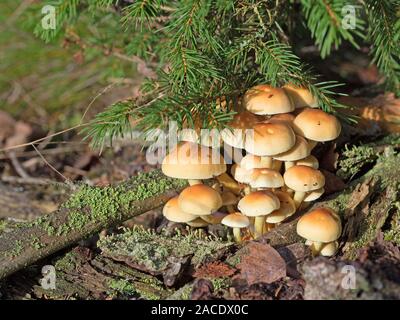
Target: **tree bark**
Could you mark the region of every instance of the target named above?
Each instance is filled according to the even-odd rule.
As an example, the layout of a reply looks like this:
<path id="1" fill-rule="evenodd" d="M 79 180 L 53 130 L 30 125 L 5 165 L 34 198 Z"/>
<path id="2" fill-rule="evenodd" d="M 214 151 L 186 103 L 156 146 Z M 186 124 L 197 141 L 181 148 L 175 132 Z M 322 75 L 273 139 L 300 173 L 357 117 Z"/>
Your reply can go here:
<path id="1" fill-rule="evenodd" d="M 79 241 L 99 232 L 103 229 L 119 224 L 126 220 L 161 206 L 185 187 L 187 181 L 167 178 L 157 169 L 149 173 L 135 177 L 120 185 L 116 193 L 109 192 L 115 197 L 112 201 L 117 205 L 124 200 L 126 205 L 119 206 L 117 211 L 112 210 L 103 212 L 100 220 L 93 210 L 97 203 L 78 209 L 74 207 L 62 207 L 53 213 L 47 214 L 29 223 L 22 223 L 11 231 L 0 234 L 0 279 L 4 278 L 13 273 L 31 264 Z M 63 228 L 75 220 L 80 218 L 87 222 L 77 228 Z M 133 200 L 128 203 L 123 199 L 125 190 Z M 84 186 L 89 189 L 89 193 L 99 191 L 100 187 L 92 187 Z M 62 230 L 61 235 L 53 230 Z M 79 190 L 70 196 L 71 200 Z M 84 220 L 88 217 L 92 217 L 88 220 Z"/>

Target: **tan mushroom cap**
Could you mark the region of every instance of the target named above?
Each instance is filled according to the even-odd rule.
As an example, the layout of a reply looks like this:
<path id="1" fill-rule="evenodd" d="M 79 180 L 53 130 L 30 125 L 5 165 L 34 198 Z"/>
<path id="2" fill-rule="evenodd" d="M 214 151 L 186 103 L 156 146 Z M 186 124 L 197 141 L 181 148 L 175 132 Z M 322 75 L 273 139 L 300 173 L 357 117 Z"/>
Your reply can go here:
<path id="1" fill-rule="evenodd" d="M 286 84 L 283 88 L 290 97 L 291 97 L 294 104 L 295 108 L 307 107 L 316 108 L 318 107 L 318 102 L 317 100 L 307 88 L 295 86 L 291 84 Z"/>
<path id="2" fill-rule="evenodd" d="M 221 222 L 222 224 L 232 228 L 244 228 L 249 226 L 250 222 L 247 216 L 244 215 L 238 212 L 234 212 L 236 213 L 232 213 L 224 217 Z"/>
<path id="3" fill-rule="evenodd" d="M 186 222 L 186 224 L 194 228 L 199 228 L 206 227 L 210 224 L 209 223 L 205 221 L 199 217 L 199 218 L 196 219 L 188 222 Z"/>
<path id="4" fill-rule="evenodd" d="M 176 196 L 168 201 L 165 205 L 163 209 L 163 215 L 170 221 L 180 223 L 186 223 L 190 221 L 194 220 L 198 217 L 197 216 L 186 212 L 181 209 L 180 208 L 178 204 L 178 196 Z"/>
<path id="5" fill-rule="evenodd" d="M 271 115 L 290 112 L 294 110 L 294 106 L 291 99 L 282 88 L 276 88 L 269 85 L 257 85 L 257 86 L 250 88 L 245 94 L 243 98 L 243 104 L 245 108 L 252 113 L 259 115 Z"/>
<path id="6" fill-rule="evenodd" d="M 300 165 L 312 167 L 312 168 L 317 169 L 319 168 L 319 164 L 318 160 L 315 156 L 311 155 L 309 155 L 309 156 L 303 159 L 298 160 L 296 161 L 296 165 Z"/>
<path id="7" fill-rule="evenodd" d="M 166 176 L 183 179 L 208 179 L 221 174 L 226 171 L 226 164 L 218 149 L 214 149 L 196 144 L 191 142 L 180 142 L 164 159 L 162 163 L 162 171 Z"/>
<path id="8" fill-rule="evenodd" d="M 272 156 L 287 151 L 294 146 L 296 139 L 295 135 L 293 131 L 290 127 L 285 124 L 281 122 L 271 122 L 267 123 L 259 123 L 255 125 L 252 132 L 246 135 L 245 146 L 246 151 L 252 154 L 260 156 Z"/>
<path id="9" fill-rule="evenodd" d="M 278 198 L 280 202 L 280 208 L 274 211 L 270 214 L 266 216 L 266 221 L 267 223 L 271 223 L 273 224 L 282 222 L 284 220 L 292 215 L 296 212 L 296 208 L 294 200 L 292 199 L 290 195 L 285 192 L 281 191 L 275 191 L 275 194 Z"/>
<path id="10" fill-rule="evenodd" d="M 337 252 L 339 245 L 337 241 L 335 241 L 325 244 L 319 253 L 320 253 L 320 255 L 329 257 L 333 256 Z"/>
<path id="11" fill-rule="evenodd" d="M 310 155 L 311 150 L 310 149 L 309 145 L 306 139 L 298 135 L 296 135 L 296 142 L 294 146 L 290 149 L 287 151 L 280 154 L 274 156 L 273 158 L 282 161 L 294 161 L 305 158 Z"/>
<path id="12" fill-rule="evenodd" d="M 295 165 L 287 170 L 284 174 L 284 180 L 286 185 L 291 189 L 302 192 L 307 192 L 319 189 L 325 186 L 325 178 L 323 174 L 319 171 L 313 168 L 306 166 L 299 165 Z"/>
<path id="13" fill-rule="evenodd" d="M 251 172 L 251 170 L 247 170 L 243 168 L 239 165 L 238 164 L 234 164 L 231 168 L 231 172 L 234 179 L 240 183 L 243 183 L 248 184 L 250 180 Z"/>
<path id="14" fill-rule="evenodd" d="M 210 215 L 200 216 L 200 218 L 210 224 L 220 224 L 222 220 L 228 214 L 218 211 Z"/>
<path id="15" fill-rule="evenodd" d="M 272 169 L 263 168 L 259 168 L 257 169 L 253 169 L 251 172 L 250 181 L 249 183 L 252 188 L 279 188 L 283 186 L 284 185 L 284 181 L 282 176 L 279 172 Z"/>
<path id="16" fill-rule="evenodd" d="M 314 210 L 307 213 L 300 218 L 297 224 L 297 232 L 300 236 L 304 238 L 312 241 L 325 243 L 330 242 L 337 240 L 340 236 L 342 231 L 340 219 L 337 214 L 334 214 L 330 208 L 319 208 Z"/>
<path id="17" fill-rule="evenodd" d="M 307 194 L 305 198 L 302 200 L 305 202 L 309 202 L 314 201 L 321 197 L 324 194 L 325 190 L 324 188 L 319 188 L 321 189 L 314 190 Z"/>
<path id="18" fill-rule="evenodd" d="M 306 108 L 301 112 L 297 115 L 293 123 L 293 127 L 296 133 L 308 139 L 315 141 L 321 142 L 330 141 L 336 139 L 339 135 L 341 131 L 341 127 L 340 123 L 336 117 L 325 112 L 321 110 L 317 109 Z"/>
<path id="19" fill-rule="evenodd" d="M 238 201 L 237 197 L 233 192 L 229 191 L 224 191 L 221 196 L 222 200 L 222 203 L 224 206 L 235 205 Z"/>
<path id="20" fill-rule="evenodd" d="M 258 116 L 247 111 L 242 111 L 244 112 L 237 113 L 233 118 L 227 125 L 231 128 L 226 128 L 221 131 L 221 136 L 224 142 L 234 147 L 239 148 L 244 148 L 245 135 L 247 129 L 252 129 L 255 124 L 260 121 Z"/>
<path id="21" fill-rule="evenodd" d="M 248 155 L 244 156 L 240 162 L 240 167 L 246 170 L 249 170 L 257 168 L 266 168 L 266 164 L 264 160 L 261 156 L 251 155 L 253 154 L 246 154 Z"/>
<path id="22" fill-rule="evenodd" d="M 205 215 L 209 215 L 218 210 L 222 205 L 222 200 L 220 194 L 214 189 L 206 185 L 202 184 L 197 184 L 188 187 L 184 189 L 181 193 L 178 198 L 178 202 L 179 206 L 182 210 L 198 216 Z"/>
<path id="23" fill-rule="evenodd" d="M 279 199 L 276 195 L 269 191 L 257 191 L 249 194 L 245 196 L 240 200 L 238 204 L 238 208 L 244 215 L 253 217 L 267 215 L 273 211 L 279 208 L 280 204 Z"/>

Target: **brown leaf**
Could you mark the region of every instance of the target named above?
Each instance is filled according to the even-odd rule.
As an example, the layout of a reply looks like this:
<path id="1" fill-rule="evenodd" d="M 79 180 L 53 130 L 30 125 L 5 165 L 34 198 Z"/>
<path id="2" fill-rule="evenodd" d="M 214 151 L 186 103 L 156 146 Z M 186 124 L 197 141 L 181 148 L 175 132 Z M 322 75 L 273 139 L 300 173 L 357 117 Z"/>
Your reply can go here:
<path id="1" fill-rule="evenodd" d="M 249 285 L 260 283 L 271 283 L 280 279 L 286 276 L 286 264 L 284 260 L 274 248 L 267 244 L 251 241 L 244 248 L 240 249 L 238 253 L 240 258 L 240 263 L 236 266 L 240 269 L 240 274 L 234 278 L 240 282 L 244 280 Z"/>
<path id="2" fill-rule="evenodd" d="M 193 275 L 196 278 L 212 278 L 229 277 L 233 275 L 236 271 L 236 270 L 225 263 L 217 261 L 209 263 L 208 263 L 198 268 Z"/>
<path id="3" fill-rule="evenodd" d="M 190 298 L 192 300 L 209 300 L 214 298 L 213 294 L 212 294 L 214 289 L 213 285 L 211 281 L 206 279 L 196 279 L 193 285 L 193 287 Z"/>
<path id="4" fill-rule="evenodd" d="M 167 287 L 171 287 L 178 283 L 182 278 L 183 277 L 185 272 L 189 266 L 191 261 L 192 255 L 187 255 L 189 256 L 179 257 L 169 257 L 168 260 L 169 263 L 167 268 L 163 273 L 163 279 L 164 283 Z"/>

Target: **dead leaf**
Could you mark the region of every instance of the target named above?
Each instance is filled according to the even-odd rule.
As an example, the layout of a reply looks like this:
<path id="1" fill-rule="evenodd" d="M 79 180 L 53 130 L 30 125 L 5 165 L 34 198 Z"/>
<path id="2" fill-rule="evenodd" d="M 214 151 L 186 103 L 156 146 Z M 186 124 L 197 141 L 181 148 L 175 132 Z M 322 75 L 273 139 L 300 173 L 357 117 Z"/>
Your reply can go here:
<path id="1" fill-rule="evenodd" d="M 332 143 L 331 145 L 330 143 L 329 149 L 325 152 L 323 154 L 319 162 L 320 168 L 324 169 L 331 172 L 335 172 L 337 168 L 337 162 L 339 157 L 339 153 L 336 150 L 336 143 Z"/>
<path id="2" fill-rule="evenodd" d="M 229 277 L 233 275 L 236 271 L 236 270 L 225 263 L 217 261 L 209 263 L 208 263 L 204 265 L 197 269 L 193 275 L 196 278 L 212 278 Z"/>
<path id="3" fill-rule="evenodd" d="M 325 193 L 323 194 L 327 195 L 344 190 L 346 186 L 342 179 L 337 176 L 331 172 L 323 169 L 321 169 L 321 171 L 325 177 L 325 187 L 324 185 Z"/>
<path id="4" fill-rule="evenodd" d="M 212 283 L 210 280 L 204 279 L 196 279 L 194 282 L 193 287 L 190 298 L 192 300 L 209 300 L 214 298 L 213 293 L 214 288 Z"/>
<path id="5" fill-rule="evenodd" d="M 271 283 L 280 279 L 286 276 L 286 264 L 284 260 L 274 248 L 267 244 L 251 241 L 244 248 L 240 249 L 238 253 L 240 258 L 240 262 L 237 266 L 240 271 L 240 275 L 233 277 L 237 280 L 242 280 L 246 281 L 248 285 L 259 283 Z"/>
<path id="6" fill-rule="evenodd" d="M 182 278 L 185 272 L 189 266 L 191 261 L 192 255 L 187 255 L 189 256 L 179 257 L 169 257 L 168 260 L 169 263 L 167 268 L 163 273 L 163 279 L 164 283 L 167 287 L 171 287 L 177 284 Z"/>

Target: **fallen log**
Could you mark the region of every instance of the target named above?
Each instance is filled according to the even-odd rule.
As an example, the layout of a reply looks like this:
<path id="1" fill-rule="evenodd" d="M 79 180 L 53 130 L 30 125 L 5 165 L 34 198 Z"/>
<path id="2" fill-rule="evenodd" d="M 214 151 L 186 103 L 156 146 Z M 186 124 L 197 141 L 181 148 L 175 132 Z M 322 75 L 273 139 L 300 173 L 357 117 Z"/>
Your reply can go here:
<path id="1" fill-rule="evenodd" d="M 136 176 L 120 185 L 101 188 L 83 185 L 75 192 L 69 198 L 57 211 L 44 215 L 37 219 L 27 223 L 20 223 L 17 227 L 13 227 L 12 231 L 0 233 L 0 280 L 17 271 L 79 241 L 99 232 L 103 229 L 119 224 L 126 220 L 161 206 L 169 199 L 186 186 L 186 181 L 167 178 L 158 169 L 154 171 Z"/>

